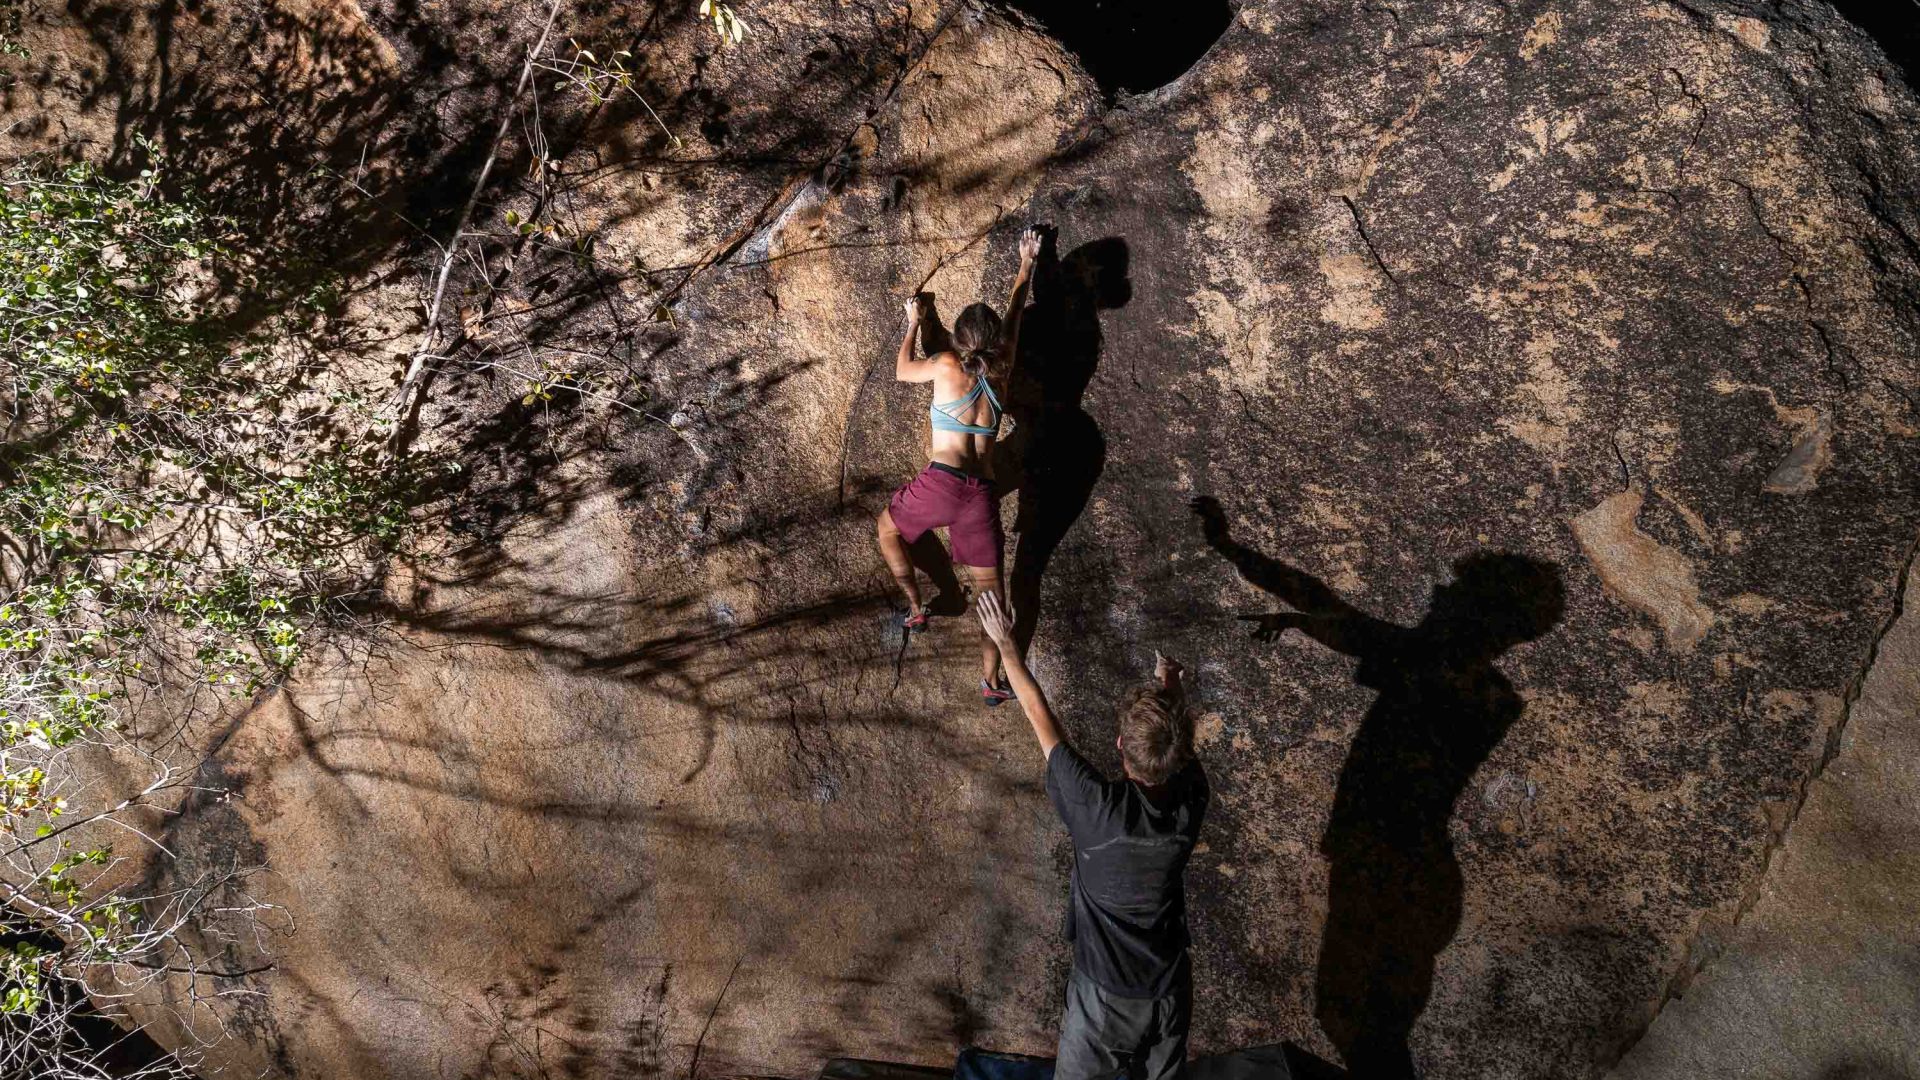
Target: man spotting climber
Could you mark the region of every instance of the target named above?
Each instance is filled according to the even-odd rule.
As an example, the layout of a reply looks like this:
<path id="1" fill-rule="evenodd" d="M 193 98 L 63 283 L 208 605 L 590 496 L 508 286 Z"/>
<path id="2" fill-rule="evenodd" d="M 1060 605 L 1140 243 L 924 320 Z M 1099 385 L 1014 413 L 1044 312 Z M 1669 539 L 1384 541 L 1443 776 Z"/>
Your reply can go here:
<path id="1" fill-rule="evenodd" d="M 1054 1075 L 1057 1080 L 1107 1080 L 1123 1070 L 1144 1080 L 1164 1080 L 1185 1075 L 1192 978 L 1182 878 L 1210 797 L 1205 774 L 1192 753 L 1192 728 L 1186 712 L 1180 665 L 1156 654 L 1155 683 L 1129 693 L 1120 704 L 1117 741 L 1126 775 L 1108 781 L 1066 742 L 1013 636 L 1014 615 L 993 592 L 977 600 L 983 628 L 999 646 L 1009 680 L 1047 760 L 1047 794 L 1070 832 L 1074 854 L 1068 929 L 1073 959 Z"/>

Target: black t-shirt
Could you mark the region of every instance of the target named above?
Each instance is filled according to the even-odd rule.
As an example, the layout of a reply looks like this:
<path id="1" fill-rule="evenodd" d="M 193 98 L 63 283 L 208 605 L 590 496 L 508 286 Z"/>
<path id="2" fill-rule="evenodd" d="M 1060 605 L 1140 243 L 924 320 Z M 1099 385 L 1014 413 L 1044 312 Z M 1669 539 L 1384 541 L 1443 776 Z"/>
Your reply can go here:
<path id="1" fill-rule="evenodd" d="M 1190 940 L 1185 916 L 1183 874 L 1202 823 L 1209 796 L 1207 780 L 1197 761 L 1191 762 L 1165 785 L 1156 804 L 1130 779 L 1108 780 L 1067 744 L 1061 742 L 1049 753 L 1046 791 L 1073 838 L 1074 859 L 1068 927 L 1075 968 L 1106 991 L 1120 997 L 1157 998 L 1169 993 L 1185 968 Z"/>

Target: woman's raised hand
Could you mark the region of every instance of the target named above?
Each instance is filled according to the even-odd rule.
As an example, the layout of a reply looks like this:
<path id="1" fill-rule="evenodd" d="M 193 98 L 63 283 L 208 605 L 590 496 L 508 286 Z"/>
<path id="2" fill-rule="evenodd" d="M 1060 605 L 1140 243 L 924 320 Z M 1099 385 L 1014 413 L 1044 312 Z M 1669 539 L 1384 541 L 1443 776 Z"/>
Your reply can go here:
<path id="1" fill-rule="evenodd" d="M 1030 263 L 1037 259 L 1043 243 L 1043 235 L 1041 229 L 1037 226 L 1030 226 L 1023 233 L 1019 242 L 1019 253 L 1022 261 Z"/>

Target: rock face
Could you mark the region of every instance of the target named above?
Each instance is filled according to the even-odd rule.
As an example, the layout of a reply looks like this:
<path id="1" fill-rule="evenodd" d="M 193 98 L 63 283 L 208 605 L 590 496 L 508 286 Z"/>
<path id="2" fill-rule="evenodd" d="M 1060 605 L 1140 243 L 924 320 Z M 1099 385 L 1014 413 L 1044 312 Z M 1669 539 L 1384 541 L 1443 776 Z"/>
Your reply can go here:
<path id="1" fill-rule="evenodd" d="M 1777 849 L 1753 907 L 1736 928 L 1709 941 L 1714 958 L 1680 1000 L 1671 1002 L 1611 1075 L 1617 1080 L 1846 1076 L 1905 1077 L 1920 1075 L 1920 1037 L 1913 1020 L 1920 1012 L 1920 986 L 1908 974 L 1920 966 L 1920 841 L 1912 827 L 1920 791 L 1920 615 L 1910 593 L 1896 624 L 1882 640 L 1833 759 L 1812 786 L 1785 844 Z"/>
<path id="2" fill-rule="evenodd" d="M 741 9 L 753 33 L 722 51 L 685 15 L 603 25 L 645 41 L 654 102 L 688 145 L 665 151 L 644 114 L 599 113 L 561 149 L 568 219 L 609 279 L 553 270 L 553 291 L 523 312 L 538 341 L 615 352 L 646 378 L 645 416 L 582 399 L 556 410 L 520 404 L 520 387 L 450 370 L 433 385 L 419 440 L 466 464 L 447 510 L 449 553 L 395 569 L 388 604 L 398 640 L 311 669 L 220 724 L 218 764 L 242 798 L 180 820 L 170 839 L 197 857 L 257 851 L 295 922 L 217 1051 L 234 1070 L 309 1076 L 808 1075 L 833 1054 L 939 1063 L 964 1043 L 1049 1054 L 1064 974 L 1065 837 L 1044 802 L 1041 763 L 1017 714 L 980 708 L 969 619 L 902 641 L 871 532 L 886 493 L 923 463 L 925 391 L 888 378 L 902 298 L 925 287 L 948 319 L 974 298 L 1002 299 L 1023 224 L 1051 224 L 1001 455 L 1011 592 L 1031 631 L 1036 668 L 1077 744 L 1111 768 L 1111 704 L 1162 648 L 1197 673 L 1198 740 L 1217 798 L 1188 878 L 1197 967 L 1196 1050 L 1289 1039 L 1345 1063 L 1440 1078 L 1596 1076 L 1630 1046 L 1698 959 L 1695 942 L 1740 914 L 1849 707 L 1920 527 L 1916 99 L 1871 41 L 1819 3 L 1243 3 L 1212 50 L 1174 84 L 1113 106 L 1046 32 L 998 9 L 775 2 Z M 426 98 L 471 27 L 526 33 L 527 13 L 366 3 L 325 8 L 343 40 L 384 41 L 376 84 Z M 425 170 L 405 189 L 457 203 L 487 111 L 421 125 Z M 612 297 L 666 306 L 672 321 L 624 322 Z M 404 275 L 372 292 L 392 309 L 415 295 Z M 398 369 L 413 339 L 374 353 Z"/>

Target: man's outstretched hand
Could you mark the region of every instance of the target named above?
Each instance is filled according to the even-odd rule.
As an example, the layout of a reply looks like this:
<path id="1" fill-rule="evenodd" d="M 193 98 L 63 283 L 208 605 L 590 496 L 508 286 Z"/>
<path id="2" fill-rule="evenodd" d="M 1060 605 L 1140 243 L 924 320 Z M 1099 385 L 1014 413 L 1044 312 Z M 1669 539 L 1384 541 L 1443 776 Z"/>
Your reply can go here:
<path id="1" fill-rule="evenodd" d="M 1013 638 L 1016 615 L 1010 604 L 1004 603 L 998 593 L 990 591 L 980 593 L 977 604 L 978 614 L 985 632 L 990 639 L 1004 650 L 1015 651 Z"/>
<path id="2" fill-rule="evenodd" d="M 1164 689 L 1173 689 L 1178 686 L 1184 669 L 1179 662 L 1165 656 L 1156 650 L 1155 655 L 1155 677 Z"/>
<path id="3" fill-rule="evenodd" d="M 1014 638 L 1015 613 L 997 592 L 981 592 L 976 603 L 984 632 L 999 648 L 1009 683 L 1033 730 L 1044 759 L 1064 738 L 1051 713 L 1043 692 L 1027 667 Z"/>
<path id="4" fill-rule="evenodd" d="M 1228 523 L 1223 509 L 1218 501 L 1211 496 L 1197 496 L 1190 501 L 1189 506 L 1193 513 L 1200 517 L 1202 522 L 1203 534 L 1209 543 L 1215 543 L 1228 537 Z"/>

